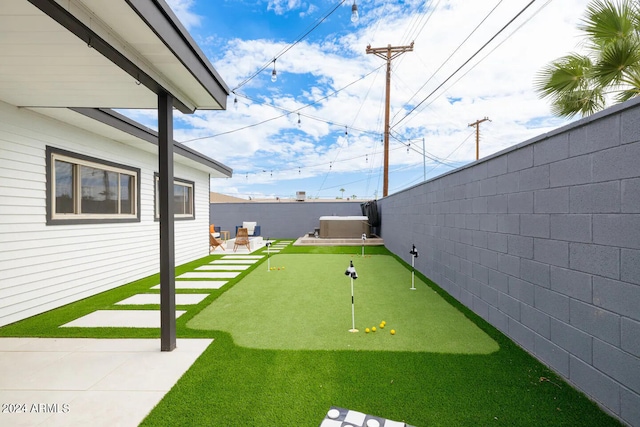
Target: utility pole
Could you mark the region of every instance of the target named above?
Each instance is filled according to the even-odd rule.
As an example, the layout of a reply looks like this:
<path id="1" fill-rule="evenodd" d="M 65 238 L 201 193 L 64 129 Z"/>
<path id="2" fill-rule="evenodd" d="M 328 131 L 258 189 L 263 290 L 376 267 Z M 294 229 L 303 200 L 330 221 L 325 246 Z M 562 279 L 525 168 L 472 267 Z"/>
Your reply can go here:
<path id="1" fill-rule="evenodd" d="M 391 71 L 391 61 L 403 53 L 413 50 L 414 43 L 413 42 L 408 46 L 400 46 L 392 47 L 390 44 L 386 47 L 376 48 L 372 48 L 369 44 L 366 49 L 366 54 L 373 54 L 387 61 L 386 76 L 386 90 L 385 113 L 384 148 L 384 168 L 383 191 L 383 197 L 388 196 L 388 174 L 389 152 L 389 127 L 390 105 L 390 93 Z"/>
<path id="2" fill-rule="evenodd" d="M 491 121 L 488 117 L 484 117 L 486 118 L 478 120 L 477 121 L 468 125 L 470 127 L 476 126 L 476 160 L 480 159 L 479 158 L 479 149 L 480 123 L 481 123 L 485 121 Z"/>

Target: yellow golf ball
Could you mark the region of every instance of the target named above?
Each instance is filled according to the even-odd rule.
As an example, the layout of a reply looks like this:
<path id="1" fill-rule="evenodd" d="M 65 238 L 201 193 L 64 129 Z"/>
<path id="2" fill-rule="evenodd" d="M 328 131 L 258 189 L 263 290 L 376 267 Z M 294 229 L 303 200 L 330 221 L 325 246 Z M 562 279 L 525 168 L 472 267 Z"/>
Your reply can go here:
<path id="1" fill-rule="evenodd" d="M 376 331 L 376 327 L 375 326 L 371 328 L 371 331 L 374 332 Z"/>
<path id="2" fill-rule="evenodd" d="M 380 323 L 380 325 L 379 325 L 382 330 L 385 326 L 385 324 L 384 323 Z"/>
<path id="3" fill-rule="evenodd" d="M 390 331 L 391 335 L 395 335 L 396 331 L 393 329 Z"/>
<path id="4" fill-rule="evenodd" d="M 368 329 L 367 327 L 365 330 L 366 333 L 369 333 L 370 331 L 369 327 Z"/>

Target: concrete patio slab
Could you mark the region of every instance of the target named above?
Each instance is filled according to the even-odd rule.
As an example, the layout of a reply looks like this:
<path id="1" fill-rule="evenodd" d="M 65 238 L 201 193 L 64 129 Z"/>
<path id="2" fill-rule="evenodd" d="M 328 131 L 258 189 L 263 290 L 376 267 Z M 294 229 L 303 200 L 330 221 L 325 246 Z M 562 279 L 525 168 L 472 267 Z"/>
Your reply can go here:
<path id="1" fill-rule="evenodd" d="M 118 305 L 131 305 L 160 304 L 160 294 L 138 294 L 116 303 Z M 194 305 L 199 303 L 206 298 L 210 294 L 176 294 L 175 297 L 176 301 L 176 305 Z"/>
<path id="2" fill-rule="evenodd" d="M 227 281 L 217 280 L 188 280 L 183 281 L 175 281 L 175 289 L 219 289 L 227 283 Z M 160 285 L 158 284 L 150 289 L 160 289 Z"/>
<path id="3" fill-rule="evenodd" d="M 241 265 L 230 264 L 226 265 L 204 265 L 196 268 L 195 270 L 200 271 L 223 270 L 244 270 L 248 269 L 251 265 Z"/>
<path id="4" fill-rule="evenodd" d="M 62 327 L 128 327 L 151 328 L 160 328 L 160 310 L 98 310 L 61 326 Z M 184 311 L 176 310 L 176 319 L 186 312 Z"/>
<path id="5" fill-rule="evenodd" d="M 183 274 L 177 277 L 179 278 L 200 279 L 225 279 L 234 278 L 238 276 L 241 272 L 188 272 Z"/>
<path id="6" fill-rule="evenodd" d="M 33 426 L 37 425 L 56 426 L 89 425 L 93 427 L 112 426 L 137 426 L 211 343 L 213 339 L 177 339 L 177 349 L 171 352 L 160 352 L 160 339 L 0 338 L 0 402 L 15 403 L 12 413 L 0 412 L 0 425 L 13 426 Z"/>

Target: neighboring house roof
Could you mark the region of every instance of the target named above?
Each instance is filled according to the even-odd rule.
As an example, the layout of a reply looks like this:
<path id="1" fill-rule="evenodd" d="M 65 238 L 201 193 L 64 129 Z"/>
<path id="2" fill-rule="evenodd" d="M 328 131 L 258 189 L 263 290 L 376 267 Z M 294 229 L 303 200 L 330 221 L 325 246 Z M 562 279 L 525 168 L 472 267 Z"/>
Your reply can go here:
<path id="1" fill-rule="evenodd" d="M 164 91 L 175 97 L 174 106 L 182 112 L 189 113 L 199 109 L 225 109 L 229 89 L 167 5 L 163 0 L 3 0 L 0 10 L 0 44 L 2 51 L 0 99 L 19 107 L 89 107 L 141 109 L 158 107 L 157 93 Z"/>
<path id="2" fill-rule="evenodd" d="M 257 198 L 245 199 L 214 192 L 210 192 L 210 203 L 299 203 L 304 202 L 293 197 L 281 198 L 270 197 L 272 198 Z M 361 202 L 365 200 L 345 198 L 347 199 L 330 199 L 308 198 L 303 201 L 307 203 L 340 202 Z"/>
<path id="3" fill-rule="evenodd" d="M 247 201 L 249 200 L 214 192 L 210 192 L 210 203 L 244 203 L 249 202 Z"/>

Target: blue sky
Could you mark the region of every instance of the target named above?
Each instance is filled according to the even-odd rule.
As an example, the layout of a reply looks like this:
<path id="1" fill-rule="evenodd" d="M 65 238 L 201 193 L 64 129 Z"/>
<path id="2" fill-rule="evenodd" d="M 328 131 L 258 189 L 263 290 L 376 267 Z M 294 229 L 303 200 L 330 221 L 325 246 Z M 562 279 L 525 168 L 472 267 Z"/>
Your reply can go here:
<path id="1" fill-rule="evenodd" d="M 355 24 L 350 21 L 352 0 L 219 0 L 167 0 L 234 94 L 228 98 L 227 111 L 199 111 L 192 115 L 176 114 L 175 139 L 233 168 L 233 178 L 212 180 L 211 190 L 243 198 L 293 198 L 298 190 L 314 198 L 356 197 L 360 199 L 382 198 L 385 60 L 365 53 L 367 44 L 375 47 L 415 45 L 413 49 L 392 61 L 389 194 L 401 190 L 475 160 L 475 130 L 468 125 L 487 116 L 490 120 L 481 124 L 480 157 L 487 156 L 567 123 L 550 115 L 548 102 L 538 99 L 532 88 L 536 73 L 551 60 L 579 49 L 580 34 L 576 28 L 589 0 L 537 1 L 525 9 L 530 0 L 428 0 L 357 0 L 360 19 Z M 149 125 L 154 112 L 137 112 L 133 117 Z M 278 79 L 271 82 L 274 58 Z M 502 31 L 498 32 L 523 9 L 523 13 Z M 293 45 L 314 26 L 318 26 L 302 40 Z"/>

